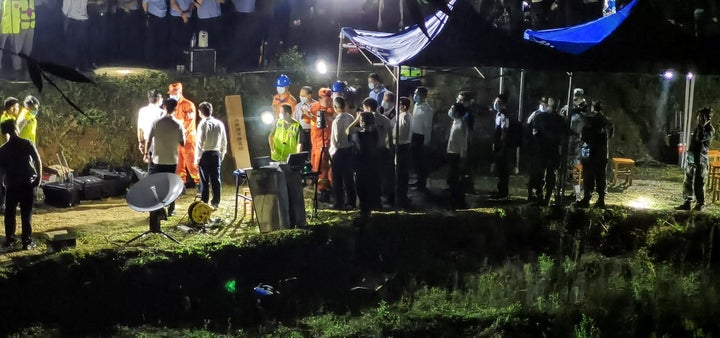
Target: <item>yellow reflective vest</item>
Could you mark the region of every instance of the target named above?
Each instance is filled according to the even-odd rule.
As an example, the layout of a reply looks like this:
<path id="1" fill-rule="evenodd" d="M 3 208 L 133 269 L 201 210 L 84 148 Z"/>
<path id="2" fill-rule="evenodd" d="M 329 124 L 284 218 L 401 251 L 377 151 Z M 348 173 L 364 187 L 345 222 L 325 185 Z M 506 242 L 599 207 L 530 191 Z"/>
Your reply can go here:
<path id="1" fill-rule="evenodd" d="M 22 30 L 35 29 L 35 0 L 2 0 L 2 18 L 0 18 L 1 30 L 1 34 L 19 34 Z"/>
<path id="2" fill-rule="evenodd" d="M 271 149 L 271 158 L 275 161 L 286 162 L 289 155 L 297 152 L 297 145 L 299 142 L 299 138 L 302 127 L 300 123 L 294 119 L 289 123 L 282 119 L 279 119 L 276 123 L 275 132 L 274 130 L 273 139 L 274 149 Z"/>
<path id="3" fill-rule="evenodd" d="M 15 119 L 17 123 L 17 120 L 18 116 L 13 115 L 6 111 L 3 111 L 1 115 L 0 116 L 0 123 L 10 119 Z"/>
<path id="4" fill-rule="evenodd" d="M 34 144 L 36 144 L 36 139 L 37 121 L 36 116 L 34 116 L 29 109 L 23 107 L 20 113 L 17 121 L 19 132 L 19 137 L 26 139 L 30 141 Z"/>

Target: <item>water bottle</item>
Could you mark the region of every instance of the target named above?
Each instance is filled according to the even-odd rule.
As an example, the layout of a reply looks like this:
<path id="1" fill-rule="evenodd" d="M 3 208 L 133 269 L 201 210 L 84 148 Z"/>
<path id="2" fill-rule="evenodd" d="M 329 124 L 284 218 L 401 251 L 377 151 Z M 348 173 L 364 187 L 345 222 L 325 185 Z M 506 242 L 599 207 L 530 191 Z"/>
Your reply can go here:
<path id="1" fill-rule="evenodd" d="M 590 149 L 589 145 L 586 144 L 588 143 L 584 143 L 581 148 L 581 157 L 585 159 L 591 158 L 590 157 Z"/>
<path id="2" fill-rule="evenodd" d="M 196 35 L 194 32 L 191 39 L 190 49 L 191 47 L 191 49 L 195 47 L 196 43 Z"/>

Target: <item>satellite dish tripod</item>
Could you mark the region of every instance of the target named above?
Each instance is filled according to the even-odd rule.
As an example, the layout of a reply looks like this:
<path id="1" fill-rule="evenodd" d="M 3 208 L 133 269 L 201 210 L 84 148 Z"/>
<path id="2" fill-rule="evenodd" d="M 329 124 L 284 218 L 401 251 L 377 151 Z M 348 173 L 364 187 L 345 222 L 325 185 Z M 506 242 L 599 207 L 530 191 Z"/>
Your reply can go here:
<path id="1" fill-rule="evenodd" d="M 126 242 L 125 245 L 151 234 L 158 234 L 178 244 L 181 243 L 161 229 L 161 220 L 167 219 L 166 206 L 171 204 L 179 197 L 182 192 L 182 182 L 177 175 L 168 173 L 156 173 L 148 176 L 137 183 L 131 188 L 126 197 L 129 207 L 134 210 L 144 212 L 150 212 L 149 225 L 149 230 L 142 233 Z M 160 199 L 160 195 L 164 195 L 164 198 Z M 157 189 L 161 190 L 159 195 Z"/>

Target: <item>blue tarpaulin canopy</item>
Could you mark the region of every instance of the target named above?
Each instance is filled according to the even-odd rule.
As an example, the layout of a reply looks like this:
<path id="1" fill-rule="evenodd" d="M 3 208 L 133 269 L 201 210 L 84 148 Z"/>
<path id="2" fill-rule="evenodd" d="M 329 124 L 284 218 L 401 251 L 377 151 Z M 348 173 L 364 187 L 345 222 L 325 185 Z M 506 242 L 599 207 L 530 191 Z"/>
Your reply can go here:
<path id="1" fill-rule="evenodd" d="M 425 22 L 429 37 L 416 25 L 395 33 L 364 31 L 346 27 L 341 29 L 341 36 L 391 66 L 401 65 L 428 68 L 492 66 L 552 71 L 637 72 L 653 73 L 670 68 L 683 72 L 690 71 L 708 74 L 720 74 L 720 54 L 713 48 L 716 44 L 702 43 L 667 20 L 649 0 L 634 0 L 615 14 L 578 26 L 536 32 L 528 31 L 528 38 L 534 34 L 533 41 L 510 35 L 487 22 L 467 0 L 452 0 L 450 4 L 451 11 L 449 16 L 439 11 L 427 17 Z M 542 39 L 546 39 L 544 43 L 536 43 Z"/>
<path id="2" fill-rule="evenodd" d="M 439 10 L 426 18 L 425 25 L 429 35 L 425 35 L 416 24 L 399 32 L 393 33 L 359 30 L 347 27 L 341 28 L 341 38 L 347 39 L 360 48 L 374 55 L 382 62 L 391 66 L 404 65 L 427 68 L 448 67 L 501 66 L 507 67 L 547 69 L 568 69 L 569 57 L 565 54 L 507 34 L 499 30 L 484 20 L 467 0 L 453 0 L 448 3 L 450 16 Z"/>
<path id="3" fill-rule="evenodd" d="M 523 37 L 527 40 L 543 44 L 564 52 L 577 55 L 582 53 L 594 46 L 600 43 L 613 33 L 628 17 L 638 1 L 634 0 L 632 2 L 616 13 L 602 18 L 579 25 L 570 27 L 537 31 L 530 30 L 526 30 Z"/>

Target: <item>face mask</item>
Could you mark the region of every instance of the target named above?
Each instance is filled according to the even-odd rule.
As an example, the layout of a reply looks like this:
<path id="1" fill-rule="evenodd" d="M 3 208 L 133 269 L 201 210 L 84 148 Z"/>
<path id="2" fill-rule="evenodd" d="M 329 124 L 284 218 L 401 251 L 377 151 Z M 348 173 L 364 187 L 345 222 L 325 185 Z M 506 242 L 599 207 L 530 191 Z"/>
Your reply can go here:
<path id="1" fill-rule="evenodd" d="M 285 116 L 286 115 L 282 112 L 279 113 L 279 118 L 280 120 L 284 120 Z"/>
<path id="2" fill-rule="evenodd" d="M 177 100 L 175 101 L 179 100 L 179 96 L 177 95 L 169 95 L 169 98 L 172 99 Z"/>
<path id="3" fill-rule="evenodd" d="M 284 87 L 277 87 L 277 93 L 280 94 L 284 94 L 286 90 L 286 88 Z"/>
<path id="4" fill-rule="evenodd" d="M 416 103 L 420 101 L 420 99 L 419 95 L 415 94 L 414 93 L 413 100 Z"/>
<path id="5" fill-rule="evenodd" d="M 305 96 L 301 96 L 300 99 L 302 103 L 306 103 L 308 102 L 308 98 Z"/>
<path id="6" fill-rule="evenodd" d="M 456 99 L 456 103 L 462 103 L 463 101 L 461 97 L 457 97 Z"/>
<path id="7" fill-rule="evenodd" d="M 493 108 L 496 112 L 500 112 L 501 107 L 499 102 L 496 101 L 495 103 L 494 101 Z"/>
<path id="8" fill-rule="evenodd" d="M 31 110 L 30 113 L 34 118 L 38 113 L 39 110 Z"/>
<path id="9" fill-rule="evenodd" d="M 547 107 L 545 105 L 541 104 L 540 104 L 538 108 L 538 111 L 543 112 L 547 112 Z"/>
<path id="10" fill-rule="evenodd" d="M 381 107 L 386 111 L 390 109 L 391 108 L 391 104 L 389 102 L 385 101 L 384 100 L 381 104 Z"/>
<path id="11" fill-rule="evenodd" d="M 375 86 L 375 84 L 371 82 L 369 84 L 368 82 L 368 87 L 370 90 L 374 90 Z"/>

